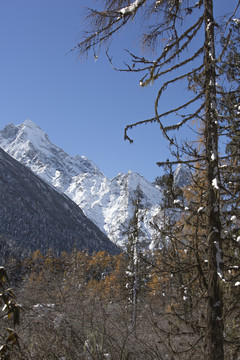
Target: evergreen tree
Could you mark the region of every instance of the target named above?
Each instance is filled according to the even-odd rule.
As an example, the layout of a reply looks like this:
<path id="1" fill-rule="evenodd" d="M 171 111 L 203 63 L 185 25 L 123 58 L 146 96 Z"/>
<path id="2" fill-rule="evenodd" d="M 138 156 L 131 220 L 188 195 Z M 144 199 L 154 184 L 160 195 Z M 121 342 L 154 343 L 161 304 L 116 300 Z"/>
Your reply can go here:
<path id="1" fill-rule="evenodd" d="M 174 173 L 172 170 L 172 166 L 170 165 L 169 171 L 166 171 L 163 175 L 156 178 L 155 181 L 156 185 L 158 185 L 162 191 L 163 195 L 163 202 L 162 206 L 165 208 L 170 208 L 174 207 L 174 204 L 176 204 L 178 200 L 182 199 L 183 192 L 180 188 L 180 187 L 174 185 Z"/>

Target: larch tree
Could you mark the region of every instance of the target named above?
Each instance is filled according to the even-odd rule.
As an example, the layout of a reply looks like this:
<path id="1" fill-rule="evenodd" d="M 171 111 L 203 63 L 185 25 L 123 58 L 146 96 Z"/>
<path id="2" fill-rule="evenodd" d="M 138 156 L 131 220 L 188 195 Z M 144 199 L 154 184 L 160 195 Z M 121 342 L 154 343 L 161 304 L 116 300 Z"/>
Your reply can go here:
<path id="1" fill-rule="evenodd" d="M 206 358 L 210 360 L 224 360 L 224 334 L 222 289 L 223 271 L 222 221 L 220 207 L 220 191 L 221 183 L 219 167 L 221 160 L 219 154 L 219 136 L 224 123 L 225 129 L 224 114 L 219 115 L 221 111 L 220 106 L 222 95 L 218 88 L 218 82 L 221 77 L 222 60 L 228 49 L 228 45 L 231 34 L 230 26 L 233 20 L 238 21 L 239 1 L 234 2 L 235 7 L 224 21 L 225 26 L 224 33 L 225 41 L 221 44 L 222 36 L 219 25 L 214 16 L 213 5 L 219 5 L 219 0 L 103 0 L 97 10 L 90 10 L 87 17 L 89 25 L 82 40 L 75 48 L 80 54 L 85 54 L 109 42 L 118 31 L 127 25 L 130 20 L 136 19 L 144 24 L 148 24 L 148 30 L 143 32 L 143 44 L 150 58 L 139 56 L 129 51 L 130 61 L 122 71 L 141 73 L 140 86 L 144 87 L 152 83 L 161 82 L 155 101 L 155 115 L 152 119 L 141 120 L 127 126 L 125 130 L 125 139 L 131 141 L 128 131 L 141 124 L 158 123 L 163 134 L 169 141 L 172 153 L 176 158 L 176 163 L 184 162 L 192 166 L 197 163 L 204 175 L 204 182 L 206 187 L 204 193 L 204 204 L 206 219 L 206 224 L 204 237 L 208 251 L 207 290 Z M 199 152 L 196 142 L 180 144 L 173 132 L 189 125 L 192 120 L 198 120 L 203 130 L 204 142 L 203 151 Z M 185 82 L 190 90 L 185 102 L 172 107 L 168 111 L 160 112 L 163 95 L 170 88 L 176 86 L 180 82 Z M 113 64 L 112 59 L 107 51 L 108 60 Z"/>
<path id="2" fill-rule="evenodd" d="M 225 265 L 226 283 L 224 295 L 224 316 L 228 318 L 225 328 L 225 339 L 228 344 L 231 344 L 230 351 L 225 355 L 232 356 L 233 359 L 239 356 L 240 349 L 239 344 L 240 340 L 239 331 L 239 325 L 240 309 L 239 302 L 240 270 L 240 224 L 239 220 L 240 216 L 240 116 L 240 20 L 233 17 L 230 28 L 231 33 L 231 37 L 229 41 L 224 36 L 222 40 L 224 46 L 228 42 L 228 50 L 225 54 L 222 59 L 221 69 L 223 80 L 219 89 L 221 114 L 224 122 L 221 126 L 223 138 L 227 137 L 226 144 L 225 158 L 222 162 L 220 169 L 221 179 L 221 195 L 223 228 L 223 234 L 224 238 L 223 249 L 226 255 Z"/>

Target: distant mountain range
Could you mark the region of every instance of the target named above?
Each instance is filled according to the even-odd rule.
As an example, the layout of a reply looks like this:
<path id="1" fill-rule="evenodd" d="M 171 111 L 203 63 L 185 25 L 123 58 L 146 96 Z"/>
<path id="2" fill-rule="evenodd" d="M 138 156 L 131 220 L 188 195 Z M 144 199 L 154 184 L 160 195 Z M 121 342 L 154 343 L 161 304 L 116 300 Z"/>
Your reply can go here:
<path id="1" fill-rule="evenodd" d="M 160 188 L 144 179 L 140 174 L 129 171 L 127 174 L 120 173 L 112 179 L 108 179 L 99 169 L 95 164 L 84 156 L 78 156 L 72 157 L 65 153 L 62 149 L 51 143 L 46 133 L 34 123 L 30 119 L 19 125 L 8 124 L 0 133 L 0 145 L 7 153 L 20 162 L 28 167 L 37 175 L 73 200 L 83 211 L 86 216 L 90 219 L 116 244 L 122 245 L 126 239 L 126 230 L 133 213 L 133 201 L 137 187 L 141 193 L 144 216 L 141 222 L 142 237 L 150 241 L 154 235 L 154 231 L 150 224 L 150 220 L 153 221 L 157 219 L 159 226 L 162 221 L 162 214 L 160 205 L 162 201 L 162 192 Z M 186 178 L 183 168 L 179 167 L 175 176 L 176 186 L 178 181 L 181 182 Z"/>
<path id="2" fill-rule="evenodd" d="M 97 226 L 88 219 L 77 205 L 65 195 L 61 194 L 26 167 L 8 155 L 7 153 L 0 149 L 0 263 L 4 262 L 9 256 L 14 255 L 19 258 L 26 256 L 31 252 L 39 249 L 44 253 L 49 249 L 53 249 L 58 256 L 62 251 L 70 251 L 74 248 L 92 252 L 102 250 L 112 253 L 116 253 L 120 251 L 97 227 Z"/>

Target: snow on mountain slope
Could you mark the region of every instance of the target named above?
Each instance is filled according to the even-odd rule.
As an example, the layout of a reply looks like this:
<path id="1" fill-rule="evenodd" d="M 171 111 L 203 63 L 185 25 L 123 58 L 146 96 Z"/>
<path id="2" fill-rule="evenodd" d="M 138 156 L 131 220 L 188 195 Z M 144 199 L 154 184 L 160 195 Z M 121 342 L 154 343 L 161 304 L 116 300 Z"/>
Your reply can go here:
<path id="1" fill-rule="evenodd" d="M 110 253 L 118 253 L 119 249 L 113 244 L 99 228 L 84 215 L 82 210 L 70 199 L 50 186 L 38 176 L 35 175 L 31 170 L 14 159 L 0 148 L 0 245 L 0 262 L 6 261 L 9 256 L 13 255 L 20 259 L 39 249 L 44 254 L 51 248 L 57 256 L 63 251 L 71 252 L 73 248 L 84 250 L 91 252 L 104 250 Z"/>
<path id="2" fill-rule="evenodd" d="M 8 153 L 17 160 L 29 167 L 46 181 L 51 183 L 64 192 L 72 178 L 80 173 L 100 174 L 102 175 L 98 168 L 90 161 L 83 156 L 71 157 L 60 148 L 51 143 L 46 133 L 39 127 L 30 120 L 25 120 L 23 124 L 16 126 L 12 124 L 7 125 L 0 133 L 0 146 Z"/>
<path id="3" fill-rule="evenodd" d="M 151 238 L 152 230 L 149 224 L 149 220 L 160 212 L 160 205 L 162 197 L 161 191 L 138 174 L 130 171 L 126 174 L 119 174 L 111 180 L 105 177 L 94 163 L 83 156 L 78 156 L 72 157 L 65 153 L 62 149 L 51 143 L 46 133 L 30 120 L 26 120 L 23 124 L 19 125 L 8 124 L 0 133 L 0 146 L 10 155 L 28 167 L 46 181 L 68 196 L 81 207 L 87 217 L 91 219 L 100 229 L 106 233 L 111 240 L 121 245 L 126 237 L 125 232 L 133 210 L 132 200 L 134 197 L 134 192 L 138 186 L 143 196 L 142 200 L 145 210 L 144 220 L 142 224 L 142 228 L 145 237 Z"/>
<path id="4" fill-rule="evenodd" d="M 178 164 L 178 165 L 174 173 L 174 183 L 175 187 L 183 188 L 184 187 L 191 182 L 190 181 L 190 180 L 192 176 L 190 169 L 185 165 L 183 164 Z"/>

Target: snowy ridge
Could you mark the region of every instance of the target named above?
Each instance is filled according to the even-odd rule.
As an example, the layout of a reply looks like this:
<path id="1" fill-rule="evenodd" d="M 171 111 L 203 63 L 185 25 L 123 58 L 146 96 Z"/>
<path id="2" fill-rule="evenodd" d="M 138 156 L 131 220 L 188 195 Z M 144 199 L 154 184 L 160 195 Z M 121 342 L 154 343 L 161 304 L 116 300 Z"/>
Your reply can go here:
<path id="1" fill-rule="evenodd" d="M 0 133 L 0 145 L 7 153 L 25 165 L 29 167 L 46 181 L 52 184 L 64 192 L 71 178 L 81 173 L 101 174 L 98 168 L 90 161 L 83 156 L 71 157 L 58 147 L 51 143 L 47 135 L 43 130 L 30 120 L 25 120 L 23 124 L 16 126 L 12 124 L 7 125 Z"/>
<path id="2" fill-rule="evenodd" d="M 182 188 L 187 185 L 192 177 L 191 171 L 190 170 L 186 165 L 182 164 L 178 164 L 176 169 L 174 173 L 174 186 L 177 187 Z"/>
<path id="3" fill-rule="evenodd" d="M 30 120 L 26 120 L 23 124 L 19 125 L 8 124 L 0 133 L 0 146 L 10 155 L 28 167 L 43 179 L 65 194 L 77 204 L 78 204 L 88 218 L 94 222 L 112 241 L 121 246 L 126 239 L 126 231 L 128 222 L 132 215 L 133 208 L 132 201 L 134 197 L 134 192 L 138 186 L 142 194 L 142 203 L 144 207 L 144 220 L 142 224 L 143 237 L 150 239 L 154 232 L 148 222 L 157 216 L 161 219 L 160 205 L 162 198 L 161 190 L 154 185 L 150 183 L 139 174 L 130 171 L 126 174 L 121 173 L 112 179 L 109 179 L 101 173 L 97 166 L 83 156 L 78 156 L 72 157 L 65 153 L 62 149 L 51 143 L 46 133 Z"/>
<path id="4" fill-rule="evenodd" d="M 50 186 L 38 176 L 25 166 L 11 157 L 0 148 L 0 201 L 1 205 L 0 210 L 0 262 L 6 261 L 10 255 L 20 259 L 28 255 L 33 251 L 40 250 L 43 254 L 50 249 L 58 256 L 63 251 L 71 252 L 73 248 L 84 250 L 91 252 L 104 250 L 110 253 L 118 253 L 119 249 L 98 229 L 96 225 L 85 216 L 82 211 L 71 199 L 55 190 L 53 186 Z"/>

